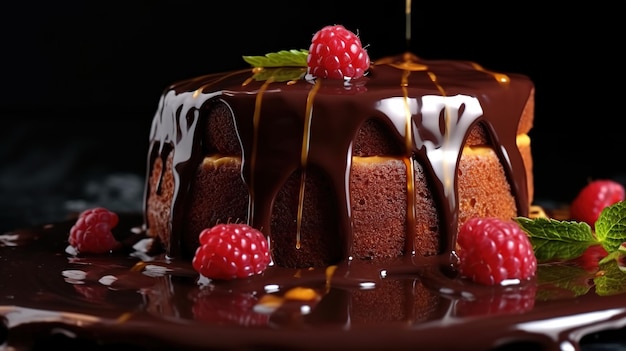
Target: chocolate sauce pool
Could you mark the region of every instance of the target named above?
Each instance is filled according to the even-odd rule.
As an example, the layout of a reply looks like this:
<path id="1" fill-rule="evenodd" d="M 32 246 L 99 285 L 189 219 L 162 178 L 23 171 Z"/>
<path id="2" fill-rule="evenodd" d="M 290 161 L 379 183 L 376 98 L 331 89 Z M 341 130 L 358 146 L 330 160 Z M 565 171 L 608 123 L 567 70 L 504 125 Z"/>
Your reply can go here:
<path id="1" fill-rule="evenodd" d="M 593 274 L 572 266 L 576 279 L 569 279 L 565 287 L 550 276 L 566 273 L 559 265 L 540 265 L 537 280 L 506 287 L 485 287 L 446 277 L 431 265 L 403 260 L 384 263 L 357 261 L 326 268 L 301 270 L 271 267 L 263 274 L 250 279 L 220 282 L 201 279 L 188 262 L 167 259 L 163 252 L 152 252 L 150 241 L 142 230 L 142 214 L 123 214 L 113 234 L 125 243 L 125 249 L 111 254 L 75 256 L 67 248 L 67 239 L 73 220 L 0 234 L 0 348 L 10 350 L 48 349 L 55 346 L 111 349 L 131 345 L 138 350 L 178 349 L 245 350 L 261 349 L 332 350 L 360 349 L 423 350 L 447 349 L 483 350 L 521 347 L 565 351 L 582 349 L 584 339 L 594 344 L 602 341 L 600 331 L 619 333 L 626 323 L 626 285 L 609 291 L 595 289 Z"/>

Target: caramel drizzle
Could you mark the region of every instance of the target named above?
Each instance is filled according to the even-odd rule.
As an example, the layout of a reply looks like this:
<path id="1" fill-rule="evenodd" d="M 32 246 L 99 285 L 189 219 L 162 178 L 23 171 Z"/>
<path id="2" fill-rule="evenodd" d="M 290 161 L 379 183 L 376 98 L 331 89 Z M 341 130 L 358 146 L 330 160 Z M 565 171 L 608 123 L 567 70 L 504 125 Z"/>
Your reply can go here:
<path id="1" fill-rule="evenodd" d="M 321 85 L 321 80 L 317 80 L 313 88 L 308 95 L 306 104 L 305 121 L 304 126 L 300 161 L 301 171 L 301 176 L 298 201 L 298 208 L 296 222 L 296 249 L 301 249 L 301 231 L 303 214 L 305 190 L 306 179 L 308 159 L 310 145 L 311 123 L 313 116 L 313 103 L 315 96 Z"/>
<path id="2" fill-rule="evenodd" d="M 403 158 L 407 172 L 406 183 L 407 191 L 407 226 L 405 242 L 405 252 L 411 255 L 415 255 L 416 222 L 415 187 L 415 161 L 412 156 L 413 139 L 412 130 L 412 116 L 409 104 L 409 97 L 407 88 L 408 84 L 408 78 L 411 73 L 411 70 L 404 70 L 401 76 L 401 87 L 403 95 L 404 110 L 405 116 L 405 152 L 407 157 Z"/>
<path id="3" fill-rule="evenodd" d="M 415 219 L 416 214 L 414 182 L 414 162 L 412 154 L 414 146 L 416 151 L 425 150 L 424 167 L 430 167 L 428 174 L 435 174 L 435 187 L 434 191 L 438 194 L 437 199 L 444 199 L 446 203 L 436 205 L 441 206 L 446 206 L 447 210 L 442 212 L 439 220 L 441 225 L 447 226 L 446 230 L 447 236 L 440 235 L 442 240 L 449 239 L 441 244 L 447 253 L 454 254 L 458 223 L 457 170 L 465 138 L 460 138 L 452 133 L 459 130 L 453 128 L 453 123 L 465 123 L 459 131 L 466 136 L 474 122 L 482 115 L 482 109 L 478 106 L 479 113 L 471 115 L 471 108 L 464 112 L 464 120 L 469 118 L 469 121 L 463 121 L 457 110 L 451 111 L 451 103 L 447 102 L 449 98 L 444 88 L 439 82 L 436 74 L 429 70 L 428 66 L 417 62 L 413 55 L 405 54 L 400 62 L 386 63 L 396 68 L 403 70 L 400 85 L 403 91 L 406 120 L 405 131 L 405 147 L 409 159 L 404 159 L 407 166 L 407 222 L 406 253 L 411 255 L 415 253 L 416 224 Z M 411 132 L 412 128 L 412 118 L 408 105 L 408 78 L 411 71 L 424 71 L 441 95 L 442 114 L 445 130 L 440 133 L 436 130 L 436 126 L 429 126 L 424 123 L 415 125 L 418 130 L 423 129 L 430 131 L 434 139 L 438 134 L 438 139 L 422 140 L 419 134 L 414 137 Z M 425 101 L 429 96 L 422 96 L 422 103 L 428 106 L 439 103 L 435 101 L 428 105 Z M 435 167 L 431 161 L 435 159 L 440 161 L 440 167 Z M 461 101 L 467 106 L 471 102 Z"/>
<path id="4" fill-rule="evenodd" d="M 271 75 L 263 84 L 258 91 L 256 97 L 253 118 L 253 139 L 250 163 L 251 163 L 250 181 L 249 188 L 248 224 L 251 225 L 255 222 L 256 199 L 255 188 L 255 174 L 257 159 L 259 141 L 258 140 L 259 127 L 261 115 L 261 111 L 263 96 L 268 87 L 273 82 L 273 78 Z"/>
<path id="5" fill-rule="evenodd" d="M 407 51 L 410 47 L 411 41 L 411 10 L 411 0 L 405 0 L 405 35 L 406 45 Z"/>
<path id="6" fill-rule="evenodd" d="M 500 73 L 491 71 L 485 69 L 480 65 L 474 62 L 470 63 L 474 69 L 481 72 L 488 74 L 494 77 L 494 79 L 498 82 L 503 86 L 508 86 L 510 83 L 510 77 L 509 77 L 505 74 Z"/>
<path id="7" fill-rule="evenodd" d="M 438 82 L 436 74 L 430 71 L 425 71 L 428 67 L 415 61 L 411 55 L 405 55 L 400 63 L 393 64 L 394 67 L 403 69 L 400 85 L 403 93 L 406 123 L 405 128 L 405 149 L 408 157 L 404 159 L 407 170 L 407 235 L 405 241 L 405 254 L 414 255 L 416 251 L 415 244 L 416 234 L 416 222 L 415 181 L 415 160 L 412 155 L 414 146 L 420 147 L 426 145 L 413 145 L 416 141 L 413 136 L 412 131 L 413 123 L 408 101 L 409 99 L 407 88 L 409 84 L 407 79 L 412 71 L 424 71 L 445 100 L 446 94 L 444 89 Z M 456 169 L 460 156 L 461 149 L 457 149 L 454 167 L 448 164 L 451 158 L 445 156 L 440 158 L 443 165 L 441 174 L 436 178 L 442 184 L 449 211 L 443 212 L 451 214 L 453 218 L 440 218 L 441 223 L 448 223 L 449 232 L 455 232 L 457 225 L 456 210 L 458 206 L 455 187 L 456 183 Z M 442 134 L 443 139 L 441 145 L 437 145 L 434 150 L 426 150 L 426 153 L 431 154 L 438 151 L 439 147 L 450 150 L 451 130 L 450 105 L 445 102 L 443 112 L 445 130 Z M 450 244 L 456 241 L 453 239 L 445 243 L 449 251 L 453 250 Z M 425 163 L 432 167 L 430 161 Z M 428 160 L 433 159 L 428 156 Z M 433 169 L 437 175 L 436 169 Z"/>

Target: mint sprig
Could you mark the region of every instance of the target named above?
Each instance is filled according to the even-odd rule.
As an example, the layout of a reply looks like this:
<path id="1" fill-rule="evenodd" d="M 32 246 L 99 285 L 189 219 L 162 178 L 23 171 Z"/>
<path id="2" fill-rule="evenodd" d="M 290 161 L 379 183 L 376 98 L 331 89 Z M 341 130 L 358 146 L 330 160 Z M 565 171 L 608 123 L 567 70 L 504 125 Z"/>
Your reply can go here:
<path id="1" fill-rule="evenodd" d="M 541 217 L 533 219 L 522 217 L 516 217 L 515 220 L 528 235 L 538 261 L 542 262 L 554 260 L 569 260 L 580 256 L 589 246 L 600 244 L 608 252 L 610 257 L 616 257 L 618 249 L 626 240 L 626 202 L 622 201 L 607 207 L 603 210 L 595 224 L 595 232 L 587 223 L 572 221 L 563 221 Z"/>
<path id="2" fill-rule="evenodd" d="M 594 272 L 588 271 L 576 265 L 558 264 L 552 264 L 548 263 L 539 265 L 537 272 L 538 284 L 541 287 L 537 291 L 536 299 L 542 301 L 568 298 L 580 296 L 587 294 L 593 286 L 595 292 L 601 296 L 615 295 L 626 293 L 626 274 L 623 273 L 623 266 L 613 259 L 605 262 L 601 260 L 599 269 L 603 274 L 598 274 Z"/>
<path id="3" fill-rule="evenodd" d="M 595 290 L 598 295 L 603 296 L 615 295 L 624 293 L 626 290 L 626 274 L 623 273 L 623 266 L 616 261 L 602 262 L 600 262 L 600 267 L 604 274 L 598 275 L 594 278 Z"/>
<path id="4" fill-rule="evenodd" d="M 538 296 L 537 299 L 551 299 L 565 294 L 582 295 L 590 288 L 589 281 L 594 286 L 597 294 L 604 296 L 626 293 L 626 245 L 626 201 L 622 201 L 605 208 L 594 225 L 595 231 L 587 223 L 572 221 L 563 221 L 542 217 L 531 219 L 524 217 L 513 218 L 527 234 L 529 238 L 538 261 L 544 263 L 538 269 L 539 282 L 544 288 L 544 296 Z M 553 265 L 548 262 L 555 261 L 565 261 L 574 259 L 582 255 L 587 248 L 593 245 L 601 245 L 607 251 L 608 255 L 599 261 L 599 269 L 603 274 L 592 274 L 580 267 L 573 265 Z"/>
<path id="5" fill-rule="evenodd" d="M 269 53 L 263 56 L 243 56 L 244 61 L 245 61 L 254 67 L 307 67 L 307 62 L 308 50 L 302 49 L 298 50 L 292 49 L 294 50 L 282 50 L 277 52 Z"/>
<path id="6" fill-rule="evenodd" d="M 547 218 L 541 218 L 531 219 L 523 217 L 514 218 L 522 229 L 528 234 L 536 256 L 538 261 L 567 260 L 575 258 L 581 255 L 590 246 L 598 243 L 597 237 L 596 239 L 591 228 L 587 223 L 571 221 L 563 221 Z"/>
<path id="7" fill-rule="evenodd" d="M 274 82 L 283 82 L 301 79 L 306 73 L 306 69 L 298 67 L 283 67 L 279 68 L 274 68 L 264 69 L 257 72 L 252 77 L 257 81 L 266 81 L 270 79 Z"/>
<path id="8" fill-rule="evenodd" d="M 622 243 L 626 240 L 626 202 L 622 201 L 605 208 L 601 213 L 595 224 L 596 235 L 598 239 L 602 244 L 606 251 L 610 253 L 617 251 Z"/>
<path id="9" fill-rule="evenodd" d="M 543 264 L 538 267 L 537 273 L 538 285 L 542 288 L 537 290 L 537 300 L 549 300 L 575 297 L 584 295 L 591 289 L 592 285 L 593 274 L 579 267 L 573 265 L 553 264 Z"/>

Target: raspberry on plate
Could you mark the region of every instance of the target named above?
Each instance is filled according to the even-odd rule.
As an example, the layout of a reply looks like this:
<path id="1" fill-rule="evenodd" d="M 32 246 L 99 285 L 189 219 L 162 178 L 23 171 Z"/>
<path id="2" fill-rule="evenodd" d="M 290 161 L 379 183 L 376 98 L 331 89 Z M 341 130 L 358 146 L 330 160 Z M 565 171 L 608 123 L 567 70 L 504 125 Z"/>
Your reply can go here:
<path id="1" fill-rule="evenodd" d="M 362 77 L 369 68 L 370 64 L 370 59 L 367 51 L 363 48 L 360 40 L 358 36 L 341 25 L 333 25 L 331 26 L 326 26 L 320 30 L 313 36 L 307 59 L 307 64 L 309 68 L 309 73 L 318 78 L 343 79 L 349 78 L 354 79 Z"/>
<path id="2" fill-rule="evenodd" d="M 589 224 L 593 228 L 595 228 L 595 223 L 603 209 L 625 199 L 625 190 L 622 184 L 612 180 L 600 179 L 589 183 L 580 191 L 572 202 L 570 208 L 570 215 L 571 219 Z"/>
<path id="3" fill-rule="evenodd" d="M 271 262 L 268 242 L 263 233 L 245 224 L 237 223 L 221 224 L 203 230 L 199 236 L 200 245 L 196 251 L 192 263 L 194 269 L 207 278 L 227 280 L 248 277 L 252 275 L 262 273 Z"/>
<path id="4" fill-rule="evenodd" d="M 458 238 L 459 270 L 462 276 L 467 277 L 478 283 L 486 285 L 498 285 L 507 280 L 527 280 L 535 276 L 537 268 L 537 261 L 530 241 L 526 233 L 512 220 L 504 220 L 496 218 L 490 218 L 474 217 L 465 222 L 459 231 Z"/>
<path id="5" fill-rule="evenodd" d="M 202 289 L 199 294 L 193 298 L 194 303 L 192 309 L 194 319 L 204 322 L 226 325 L 235 325 L 249 327 L 269 326 L 270 318 L 268 314 L 259 313 L 254 310 L 255 305 L 259 302 L 259 298 L 255 294 L 247 292 L 239 292 L 219 290 L 212 291 L 208 289 Z"/>
<path id="6" fill-rule="evenodd" d="M 83 211 L 75 223 L 70 230 L 69 244 L 79 252 L 86 253 L 94 253 L 99 254 L 109 252 L 121 246 L 112 233 L 112 229 L 118 224 L 119 219 L 117 214 L 105 208 L 98 207 Z"/>

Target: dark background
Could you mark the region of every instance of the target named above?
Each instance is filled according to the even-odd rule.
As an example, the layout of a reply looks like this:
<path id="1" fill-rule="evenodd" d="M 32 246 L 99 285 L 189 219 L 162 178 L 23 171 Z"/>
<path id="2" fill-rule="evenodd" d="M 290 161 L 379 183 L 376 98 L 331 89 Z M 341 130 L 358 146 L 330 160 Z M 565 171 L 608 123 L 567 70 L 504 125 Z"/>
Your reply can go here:
<path id="1" fill-rule="evenodd" d="M 525 2 L 500 2 L 496 5 L 412 2 L 412 32 L 409 44 L 405 39 L 405 2 L 397 0 L 370 3 L 361 1 L 231 1 L 202 1 L 131 1 L 119 4 L 108 2 L 14 2 L 0 12 L 1 63 L 0 68 L 0 230 L 57 220 L 91 205 L 104 205 L 116 210 L 140 210 L 150 123 L 163 88 L 174 81 L 214 72 L 246 67 L 241 55 L 261 55 L 278 50 L 308 48 L 312 35 L 326 24 L 341 24 L 358 33 L 373 59 L 410 50 L 422 58 L 472 60 L 491 70 L 527 74 L 536 84 L 536 123 L 531 135 L 535 162 L 536 199 L 568 202 L 589 179 L 605 177 L 621 179 L 625 169 L 623 151 L 624 88 L 623 21 L 621 14 L 622 0 L 610 4 L 560 7 Z"/>

